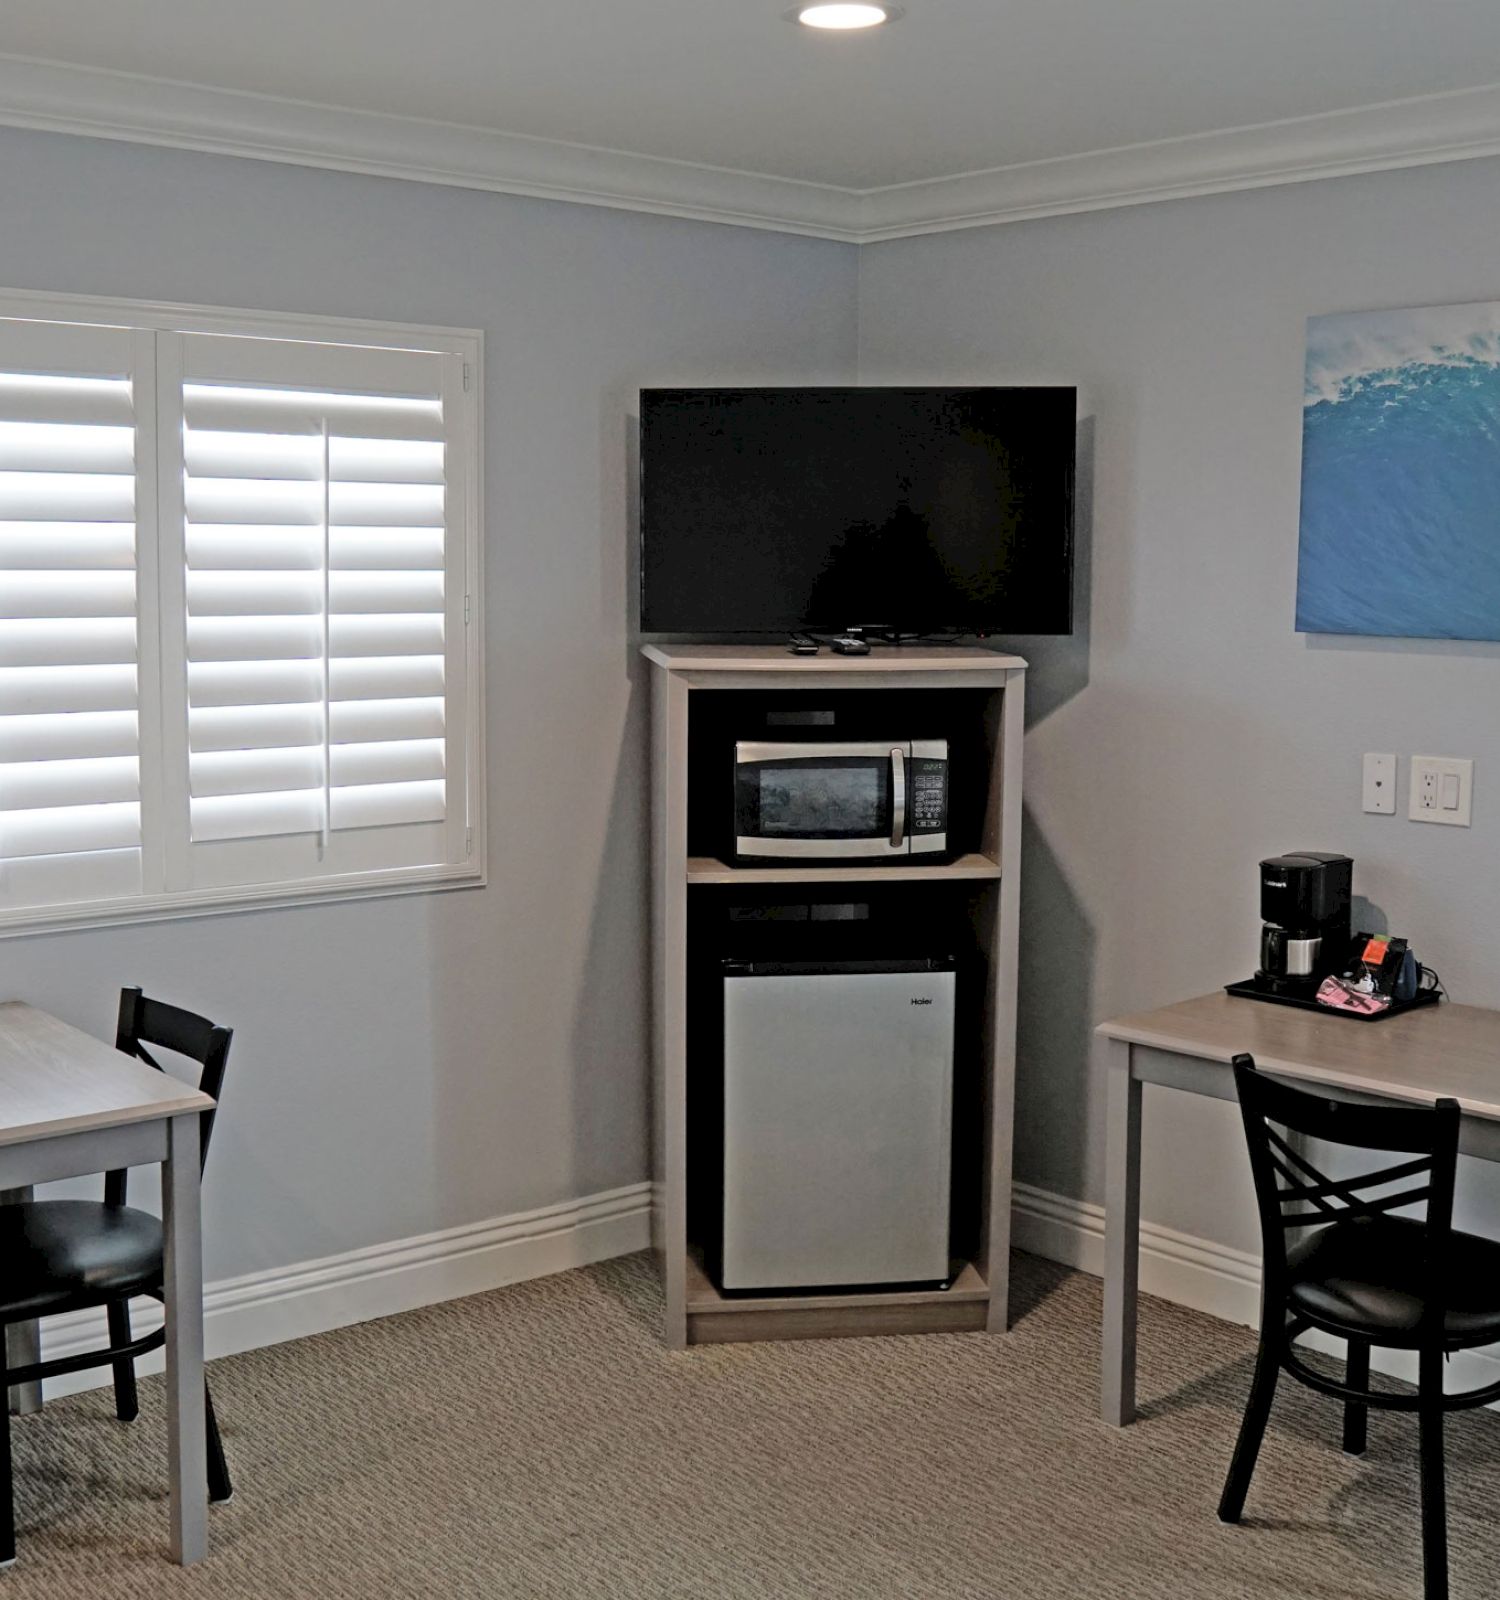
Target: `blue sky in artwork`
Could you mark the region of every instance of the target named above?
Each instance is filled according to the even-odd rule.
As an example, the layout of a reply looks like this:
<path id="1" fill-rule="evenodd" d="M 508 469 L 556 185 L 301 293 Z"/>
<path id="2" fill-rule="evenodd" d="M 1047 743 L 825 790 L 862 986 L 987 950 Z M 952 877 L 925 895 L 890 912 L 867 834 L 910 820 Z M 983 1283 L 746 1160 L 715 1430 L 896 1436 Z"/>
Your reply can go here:
<path id="1" fill-rule="evenodd" d="M 1304 632 L 1500 640 L 1500 302 L 1394 311 L 1335 314 L 1309 319 L 1304 399 L 1302 494 L 1296 624 Z"/>

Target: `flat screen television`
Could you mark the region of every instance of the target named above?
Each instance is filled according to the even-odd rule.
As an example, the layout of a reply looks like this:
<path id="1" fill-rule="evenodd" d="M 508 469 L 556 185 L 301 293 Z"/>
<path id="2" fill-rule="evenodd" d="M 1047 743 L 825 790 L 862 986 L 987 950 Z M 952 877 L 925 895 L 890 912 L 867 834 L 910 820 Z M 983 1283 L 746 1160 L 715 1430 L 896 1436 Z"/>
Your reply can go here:
<path id="1" fill-rule="evenodd" d="M 647 633 L 772 633 L 849 630 L 918 635 L 1057 634 L 1071 632 L 1075 389 L 1062 387 L 853 388 L 643 389 L 640 442 L 641 627 Z"/>

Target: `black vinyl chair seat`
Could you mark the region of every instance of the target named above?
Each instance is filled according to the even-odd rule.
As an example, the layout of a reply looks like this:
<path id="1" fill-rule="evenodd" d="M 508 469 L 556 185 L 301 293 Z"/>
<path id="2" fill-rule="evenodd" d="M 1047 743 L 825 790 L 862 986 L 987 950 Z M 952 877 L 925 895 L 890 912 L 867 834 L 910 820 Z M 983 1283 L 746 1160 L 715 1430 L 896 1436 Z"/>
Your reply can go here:
<path id="1" fill-rule="evenodd" d="M 1422 1222 L 1400 1217 L 1362 1217 L 1325 1226 L 1287 1248 L 1287 1300 L 1294 1313 L 1344 1336 L 1355 1335 L 1392 1348 L 1418 1348 L 1421 1338 L 1429 1268 L 1426 1258 L 1426 1228 Z M 1456 1350 L 1500 1342 L 1500 1242 L 1450 1230 L 1445 1261 L 1444 1343 Z"/>
<path id="2" fill-rule="evenodd" d="M 0 1321 L 28 1320 L 106 1304 L 122 1296 L 158 1294 L 163 1276 L 163 1230 L 159 1219 L 135 1208 L 85 1200 L 57 1200 L 0 1205 Z"/>

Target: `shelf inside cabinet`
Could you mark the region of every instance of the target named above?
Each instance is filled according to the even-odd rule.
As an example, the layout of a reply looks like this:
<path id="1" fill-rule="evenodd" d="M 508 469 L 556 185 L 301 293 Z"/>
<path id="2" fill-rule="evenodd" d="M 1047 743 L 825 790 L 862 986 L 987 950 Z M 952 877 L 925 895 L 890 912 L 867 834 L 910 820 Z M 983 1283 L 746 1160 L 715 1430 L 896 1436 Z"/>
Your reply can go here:
<path id="1" fill-rule="evenodd" d="M 735 866 L 716 857 L 688 856 L 685 871 L 689 884 L 739 884 L 955 881 L 995 881 L 1001 877 L 1001 864 L 989 854 L 971 851 L 944 862 L 928 864 L 862 864 L 857 866 L 780 864 L 761 867 Z"/>
<path id="2" fill-rule="evenodd" d="M 828 1311 L 891 1306 L 913 1306 L 987 1302 L 990 1288 L 973 1263 L 965 1263 L 949 1289 L 905 1289 L 846 1292 L 837 1291 L 760 1295 L 723 1295 L 709 1279 L 697 1254 L 690 1250 L 687 1266 L 687 1310 L 694 1315 Z"/>

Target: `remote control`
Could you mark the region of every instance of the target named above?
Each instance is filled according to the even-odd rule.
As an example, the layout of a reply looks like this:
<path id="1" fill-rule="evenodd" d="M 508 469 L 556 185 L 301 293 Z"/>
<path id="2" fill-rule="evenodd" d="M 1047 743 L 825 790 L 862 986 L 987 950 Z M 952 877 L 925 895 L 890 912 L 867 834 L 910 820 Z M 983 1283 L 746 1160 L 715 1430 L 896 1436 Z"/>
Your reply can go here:
<path id="1" fill-rule="evenodd" d="M 851 656 L 861 656 L 870 654 L 870 645 L 866 640 L 853 636 L 839 636 L 832 641 L 832 647 L 835 653 Z"/>

